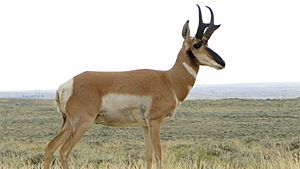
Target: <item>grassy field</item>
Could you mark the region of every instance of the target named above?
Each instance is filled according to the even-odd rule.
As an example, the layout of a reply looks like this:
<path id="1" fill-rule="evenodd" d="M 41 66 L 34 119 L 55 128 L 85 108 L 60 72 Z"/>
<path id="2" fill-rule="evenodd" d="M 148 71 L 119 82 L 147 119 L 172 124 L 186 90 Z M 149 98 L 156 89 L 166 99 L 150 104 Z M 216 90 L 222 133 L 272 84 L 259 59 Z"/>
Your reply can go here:
<path id="1" fill-rule="evenodd" d="M 164 155 L 163 165 L 165 169 L 260 169 L 300 169 L 300 99 L 278 100 L 254 100 L 226 99 L 224 100 L 210 100 L 188 101 L 182 104 L 173 118 L 163 126 L 161 135 Z M 45 145 L 56 133 L 60 127 L 61 115 L 57 112 L 52 100 L 28 100 L 0 99 L 0 169 L 16 169 L 21 168 L 25 169 L 40 168 L 42 163 Z M 81 141 L 75 148 L 71 155 L 71 162 L 72 168 L 81 168 L 92 169 L 96 168 L 113 169 L 135 169 L 144 168 L 144 146 L 141 128 L 112 128 L 99 125 L 94 125 L 84 136 Z M 60 164 L 56 153 L 54 161 L 53 168 L 59 169 Z"/>

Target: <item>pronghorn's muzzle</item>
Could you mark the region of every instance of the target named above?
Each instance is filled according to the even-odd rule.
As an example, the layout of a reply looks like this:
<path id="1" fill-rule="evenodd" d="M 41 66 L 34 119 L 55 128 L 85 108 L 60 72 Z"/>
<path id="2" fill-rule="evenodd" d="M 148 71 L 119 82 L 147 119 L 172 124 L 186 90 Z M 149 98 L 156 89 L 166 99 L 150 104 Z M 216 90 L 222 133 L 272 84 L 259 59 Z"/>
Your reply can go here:
<path id="1" fill-rule="evenodd" d="M 216 63 L 220 65 L 219 68 L 219 69 L 223 69 L 225 66 L 225 61 L 215 52 L 211 49 L 207 47 L 206 48 L 208 52 L 212 57 Z"/>

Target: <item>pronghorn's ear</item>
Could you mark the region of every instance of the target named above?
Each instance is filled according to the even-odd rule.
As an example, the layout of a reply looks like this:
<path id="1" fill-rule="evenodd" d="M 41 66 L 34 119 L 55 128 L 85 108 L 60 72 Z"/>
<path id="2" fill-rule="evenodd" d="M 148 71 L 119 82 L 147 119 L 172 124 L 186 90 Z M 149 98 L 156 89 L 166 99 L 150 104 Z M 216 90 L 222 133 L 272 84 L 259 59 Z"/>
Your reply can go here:
<path id="1" fill-rule="evenodd" d="M 189 20 L 187 20 L 187 21 L 184 25 L 182 31 L 182 35 L 184 39 L 184 45 L 186 49 L 189 49 L 190 47 L 190 40 L 191 42 L 190 33 L 189 24 Z"/>
<path id="2" fill-rule="evenodd" d="M 187 39 L 185 38 L 190 37 L 189 21 L 188 19 L 187 21 L 184 25 L 182 31 L 182 35 L 184 39 Z"/>

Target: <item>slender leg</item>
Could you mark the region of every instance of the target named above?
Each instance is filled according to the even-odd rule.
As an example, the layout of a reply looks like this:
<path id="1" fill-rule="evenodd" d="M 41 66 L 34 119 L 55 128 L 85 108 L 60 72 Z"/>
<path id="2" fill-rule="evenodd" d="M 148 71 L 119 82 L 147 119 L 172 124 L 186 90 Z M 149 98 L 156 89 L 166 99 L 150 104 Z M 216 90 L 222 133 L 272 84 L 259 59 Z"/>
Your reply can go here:
<path id="1" fill-rule="evenodd" d="M 150 120 L 148 124 L 149 126 L 150 131 L 150 135 L 154 150 L 154 152 L 156 160 L 157 169 L 161 169 L 161 163 L 162 155 L 160 139 L 160 131 L 161 121 L 159 120 Z"/>
<path id="2" fill-rule="evenodd" d="M 148 127 L 144 127 L 143 129 L 144 133 L 144 138 L 146 151 L 146 155 L 147 169 L 151 169 L 152 165 L 153 155 L 153 147 L 152 142 L 150 136 L 149 128 Z"/>
<path id="3" fill-rule="evenodd" d="M 86 120 L 84 121 L 78 121 L 75 125 L 75 129 L 73 132 L 65 142 L 61 148 L 59 152 L 60 152 L 62 168 L 65 169 L 69 169 L 68 161 L 68 157 L 70 153 L 70 152 L 78 141 L 79 141 L 82 136 L 90 127 L 93 123 L 95 121 L 91 120 Z"/>
<path id="4" fill-rule="evenodd" d="M 63 144 L 70 135 L 71 134 L 71 130 L 70 126 L 68 122 L 64 121 L 62 125 L 62 127 L 58 134 L 48 143 L 46 148 L 45 151 L 44 169 L 48 169 L 50 168 L 51 160 L 52 162 L 52 157 L 54 153 L 57 149 L 57 148 Z"/>

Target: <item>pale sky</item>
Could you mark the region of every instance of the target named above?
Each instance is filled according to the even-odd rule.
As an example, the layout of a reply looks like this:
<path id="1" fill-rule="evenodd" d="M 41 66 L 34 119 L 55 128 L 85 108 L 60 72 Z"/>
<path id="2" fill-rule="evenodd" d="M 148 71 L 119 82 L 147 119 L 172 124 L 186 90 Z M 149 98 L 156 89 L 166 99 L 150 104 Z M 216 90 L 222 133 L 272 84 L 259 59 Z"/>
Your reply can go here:
<path id="1" fill-rule="evenodd" d="M 15 90 L 48 89 L 55 89 L 63 82 L 84 71 L 121 71 L 146 68 L 151 69 L 168 70 L 174 63 L 183 41 L 181 34 L 182 27 L 186 20 L 190 20 L 190 27 L 192 36 L 196 32 L 198 21 L 197 2 L 202 8 L 204 21 L 208 22 L 210 18 L 209 11 L 205 8 L 206 4 L 213 9 L 215 16 L 215 23 L 222 25 L 212 36 L 208 45 L 226 61 L 226 67 L 223 71 L 205 67 L 201 67 L 195 84 L 220 84 L 266 82 L 283 82 L 300 81 L 299 75 L 300 71 L 300 49 L 299 45 L 300 35 L 300 24 L 299 19 L 300 13 L 298 1 L 294 0 L 251 0 L 246 1 L 236 0 L 218 0 L 214 1 L 204 0 L 199 1 L 193 0 L 112 0 L 108 1 L 92 0 L 87 1 L 69 0 L 53 0 L 49 1 L 35 0 L 11 0 L 7 1 L 0 1 L 0 91 Z"/>

